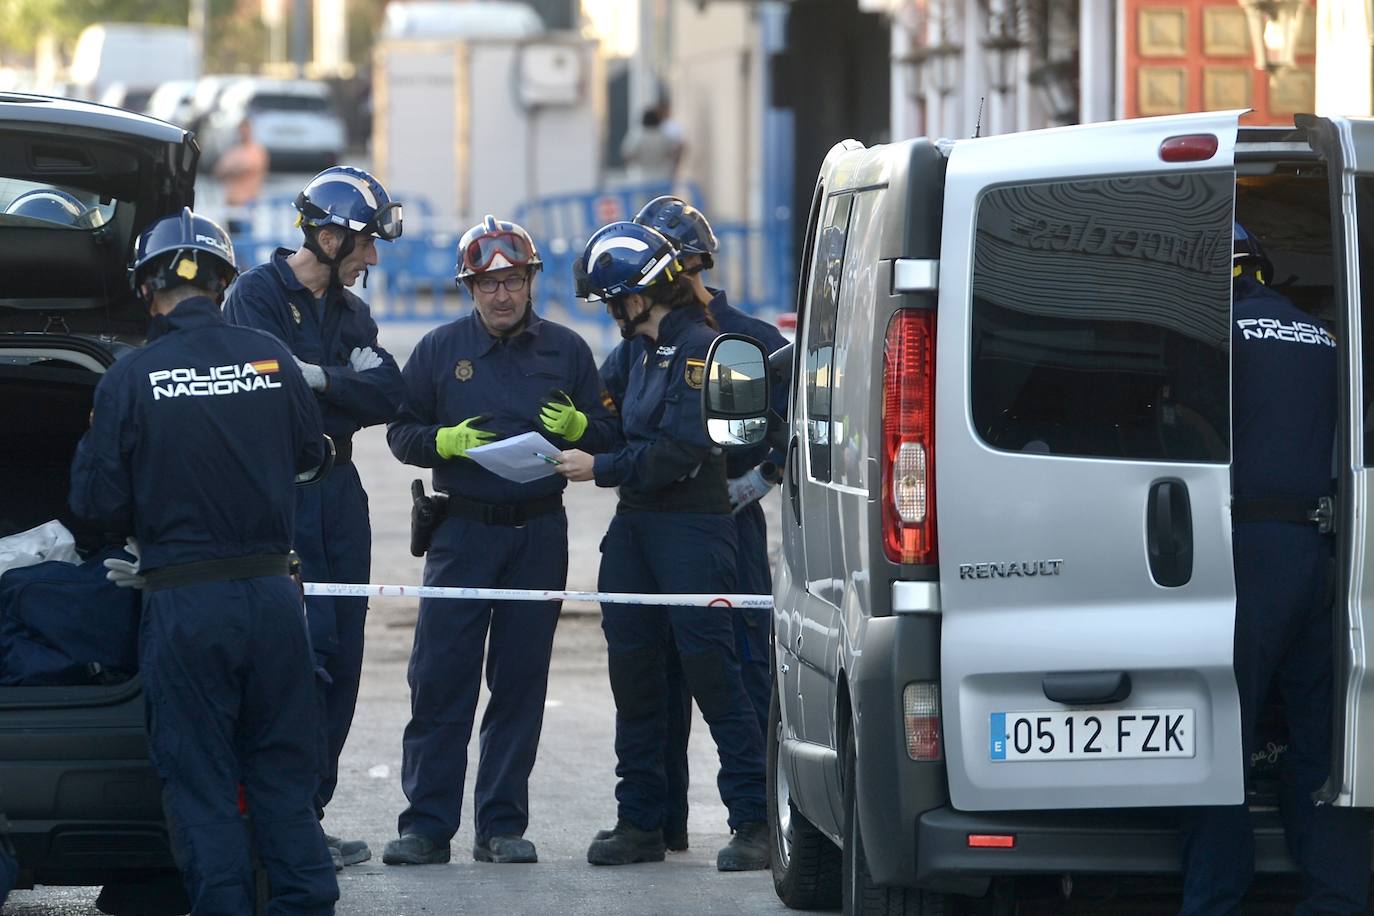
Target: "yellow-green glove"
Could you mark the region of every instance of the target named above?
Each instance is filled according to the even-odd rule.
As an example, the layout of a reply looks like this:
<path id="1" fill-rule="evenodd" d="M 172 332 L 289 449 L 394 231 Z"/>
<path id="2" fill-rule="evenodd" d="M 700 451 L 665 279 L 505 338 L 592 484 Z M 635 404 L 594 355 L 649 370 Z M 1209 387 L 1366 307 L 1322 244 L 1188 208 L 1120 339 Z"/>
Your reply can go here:
<path id="1" fill-rule="evenodd" d="M 587 416 L 576 408 L 572 399 L 567 393 L 560 390 L 552 390 L 542 407 L 540 417 L 541 423 L 548 432 L 561 437 L 570 442 L 576 442 L 582 437 L 588 426 Z"/>
<path id="2" fill-rule="evenodd" d="M 477 425 L 488 421 L 492 418 L 490 414 L 484 414 L 479 416 L 470 418 L 454 426 L 439 428 L 436 433 L 436 450 L 440 457 L 445 460 L 457 457 L 467 458 L 467 450 L 487 443 L 496 438 L 495 433 L 477 428 Z"/>

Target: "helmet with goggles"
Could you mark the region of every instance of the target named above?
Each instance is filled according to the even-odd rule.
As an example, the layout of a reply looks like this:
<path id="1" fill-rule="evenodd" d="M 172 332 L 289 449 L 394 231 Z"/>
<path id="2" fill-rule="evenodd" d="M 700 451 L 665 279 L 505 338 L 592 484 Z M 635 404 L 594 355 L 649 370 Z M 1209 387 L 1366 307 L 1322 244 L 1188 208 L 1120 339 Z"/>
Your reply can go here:
<path id="1" fill-rule="evenodd" d="M 354 167 L 335 166 L 318 173 L 297 196 L 294 205 L 300 215 L 300 226 L 315 229 L 331 226 L 388 241 L 400 238 L 402 233 L 402 209 L 400 203 L 392 200 L 380 182 L 368 172 Z"/>
<path id="2" fill-rule="evenodd" d="M 39 188 L 21 194 L 14 198 L 4 210 L 5 214 L 18 216 L 82 228 L 91 228 L 94 224 L 93 216 L 98 212 L 87 206 L 72 194 L 56 188 Z"/>
<path id="3" fill-rule="evenodd" d="M 464 233 L 457 246 L 455 282 L 481 274 L 514 267 L 527 267 L 536 271 L 542 268 L 542 263 L 532 238 L 524 228 L 513 222 L 499 219 L 487 214 L 483 220 Z"/>
<path id="4" fill-rule="evenodd" d="M 236 258 L 228 234 L 212 220 L 183 207 L 181 213 L 160 219 L 143 231 L 136 240 L 129 272 L 131 285 L 137 293 L 146 283 L 154 292 L 187 284 L 214 294 L 220 294 L 237 274 Z"/>
<path id="5" fill-rule="evenodd" d="M 610 300 L 641 292 L 661 281 L 670 282 L 683 271 L 674 246 L 663 234 L 652 228 L 628 220 L 607 224 L 592 235 L 574 272 L 579 289 L 590 299 Z"/>
<path id="6" fill-rule="evenodd" d="M 701 256 L 708 270 L 712 265 L 713 255 L 719 248 L 719 244 L 709 222 L 701 211 L 679 197 L 667 195 L 655 198 L 645 205 L 634 218 L 634 222 L 657 230 L 677 246 L 681 254 L 688 255 L 693 254 Z"/>

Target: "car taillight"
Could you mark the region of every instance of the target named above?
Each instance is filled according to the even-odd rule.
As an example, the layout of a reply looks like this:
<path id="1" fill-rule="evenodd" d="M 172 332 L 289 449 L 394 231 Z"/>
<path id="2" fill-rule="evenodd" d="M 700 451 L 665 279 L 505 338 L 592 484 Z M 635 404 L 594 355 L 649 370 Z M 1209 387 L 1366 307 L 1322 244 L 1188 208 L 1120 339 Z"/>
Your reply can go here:
<path id="1" fill-rule="evenodd" d="M 907 750 L 910 758 L 917 761 L 937 761 L 942 759 L 942 734 L 939 701 L 939 685 L 933 682 L 914 682 L 906 685 L 903 692 L 903 715 Z"/>
<path id="2" fill-rule="evenodd" d="M 933 564 L 937 561 L 934 492 L 934 446 L 935 312 L 926 310 L 900 310 L 894 316 L 887 330 L 884 354 L 884 385 L 882 423 L 882 522 L 884 551 L 889 560 L 904 564 Z"/>

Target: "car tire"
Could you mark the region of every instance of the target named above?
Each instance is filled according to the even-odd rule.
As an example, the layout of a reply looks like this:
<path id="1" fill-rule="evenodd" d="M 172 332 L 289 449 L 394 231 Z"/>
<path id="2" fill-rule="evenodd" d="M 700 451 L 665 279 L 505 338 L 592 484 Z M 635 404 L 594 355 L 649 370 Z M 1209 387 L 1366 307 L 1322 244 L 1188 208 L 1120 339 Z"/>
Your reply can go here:
<path id="1" fill-rule="evenodd" d="M 789 908 L 801 910 L 835 909 L 841 902 L 841 854 L 839 849 L 797 810 L 790 797 L 788 775 L 781 770 L 782 727 L 778 686 L 775 678 L 770 705 L 767 739 L 767 759 L 766 796 L 772 848 L 771 865 L 775 890 L 780 900 Z"/>
<path id="2" fill-rule="evenodd" d="M 842 909 L 844 916 L 948 916 L 956 912 L 953 898 L 949 895 L 935 893 L 911 887 L 876 885 L 869 874 L 858 821 L 856 782 L 856 744 L 852 727 L 846 739 L 843 775 L 845 808 L 844 843 L 842 862 Z"/>

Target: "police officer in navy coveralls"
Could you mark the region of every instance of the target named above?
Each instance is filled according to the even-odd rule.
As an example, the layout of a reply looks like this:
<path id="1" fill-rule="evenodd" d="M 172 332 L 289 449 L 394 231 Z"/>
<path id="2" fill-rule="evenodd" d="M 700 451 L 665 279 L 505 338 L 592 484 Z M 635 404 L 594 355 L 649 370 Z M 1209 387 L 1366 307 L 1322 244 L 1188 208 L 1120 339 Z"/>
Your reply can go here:
<path id="1" fill-rule="evenodd" d="M 1332 544 L 1311 519 L 1320 499 L 1331 494 L 1332 456 L 1337 406 L 1337 351 L 1335 342 L 1318 322 L 1268 285 L 1273 271 L 1257 241 L 1236 223 L 1233 307 L 1233 544 L 1237 598 L 1235 662 L 1246 761 L 1255 747 L 1256 720 L 1273 682 L 1278 684 L 1290 733 L 1280 800 L 1287 843 L 1304 877 L 1306 897 L 1296 913 L 1361 914 L 1366 910 L 1371 858 L 1368 823 L 1356 810 L 1315 803 L 1313 795 L 1327 779 L 1331 759 L 1334 634 L 1326 585 Z M 1184 915 L 1236 914 L 1253 876 L 1254 846 L 1248 806 L 1244 805 L 1190 809 L 1184 815 Z"/>
<path id="2" fill-rule="evenodd" d="M 753 336 L 771 353 L 788 343 L 773 325 L 749 315 L 730 305 L 724 290 L 707 288 L 701 273 L 712 268 L 719 244 L 705 215 L 678 197 L 660 196 L 644 206 L 633 221 L 657 229 L 677 247 L 684 272 L 700 303 L 706 306 L 721 332 Z M 772 594 L 765 514 L 759 501 L 780 478 L 782 455 L 763 447 L 727 452 L 726 467 L 738 542 L 737 565 L 738 589 L 745 594 Z M 683 681 L 675 651 L 668 656 L 669 709 L 681 709 L 681 716 L 669 716 L 665 764 L 669 789 L 664 829 L 666 848 L 677 852 L 688 848 L 687 828 L 689 775 L 687 749 L 691 723 L 691 695 Z M 772 664 L 769 654 L 773 617 L 768 609 L 735 608 L 733 622 L 742 680 L 765 738 L 771 698 Z M 617 404 L 623 397 L 632 358 L 643 358 L 644 344 L 641 337 L 619 343 L 601 366 L 603 385 Z M 787 394 L 785 386 L 776 386 L 778 413 L 786 415 Z"/>
<path id="3" fill-rule="evenodd" d="M 558 449 L 575 444 L 594 451 L 616 444 L 619 425 L 602 404 L 595 362 L 588 345 L 573 331 L 536 314 L 532 302 L 534 275 L 542 265 L 532 240 L 521 226 L 488 216 L 459 240 L 456 282 L 474 297 L 475 311 L 424 336 L 404 368 L 405 400 L 400 416 L 388 426 L 388 442 L 395 455 L 407 464 L 434 469 L 433 486 L 447 493 L 446 517 L 434 533 L 424 570 L 425 585 L 560 590 L 567 585 L 567 519 L 561 503 L 566 481 L 555 474 L 525 483 L 511 482 L 478 465 L 466 452 L 475 446 L 531 431 L 541 433 Z M 399 839 L 388 842 L 383 857 L 386 864 L 430 864 L 450 861 L 449 841 L 459 828 L 470 734 L 481 683 L 484 646 L 489 643 L 486 673 L 491 696 L 483 717 L 475 797 L 475 860 L 499 863 L 535 862 L 538 851 L 524 836 L 529 821 L 528 784 L 541 731 L 549 666 L 559 602 L 421 600 L 408 676 L 412 692 L 412 716 L 404 734 L 402 785 L 410 804 L 398 819 Z"/>
<path id="4" fill-rule="evenodd" d="M 172 847 L 197 916 L 237 916 L 254 911 L 248 840 L 237 803 L 240 783 L 246 794 L 257 851 L 270 877 L 272 914 L 330 914 L 338 894 L 332 863 L 312 802 L 319 771 L 318 696 L 300 590 L 288 571 L 296 496 L 293 477 L 321 465 L 327 451 L 319 409 L 289 351 L 270 334 L 225 324 L 217 300 L 234 273 L 232 249 L 223 229 L 188 210 L 156 222 L 136 242 L 133 281 L 153 315 L 145 347 L 115 362 L 96 387 L 91 428 L 78 444 L 72 469 L 70 503 L 76 514 L 113 531 L 130 531 L 133 561 L 106 559 L 113 582 L 144 590 L 139 652 L 152 762 L 161 778 Z"/>
<path id="5" fill-rule="evenodd" d="M 297 504 L 295 545 L 306 581 L 364 583 L 370 581 L 371 535 L 367 496 L 351 459 L 353 434 L 360 428 L 389 421 L 397 414 L 402 394 L 401 374 L 392 356 L 378 344 L 378 329 L 365 303 L 346 288 L 378 260 L 376 241 L 398 239 L 402 230 L 400 206 L 367 171 L 336 166 L 319 173 L 295 199 L 305 242 L 297 252 L 278 248 L 271 261 L 245 272 L 228 292 L 224 311 L 229 322 L 270 331 L 289 347 L 320 403 L 327 433 L 333 438 L 339 455 L 334 470 L 320 486 L 301 489 Z M 308 617 L 325 700 L 328 753 L 316 802 L 320 818 L 336 787 L 338 760 L 349 731 L 356 704 L 362 664 L 367 598 L 314 596 L 307 599 Z M 327 837 L 339 867 L 371 858 L 366 842 Z"/>
<path id="6" fill-rule="evenodd" d="M 588 291 L 606 301 L 625 338 L 645 337 L 644 357 L 633 362 L 620 408 L 625 444 L 616 451 L 592 456 L 578 449 L 561 452 L 559 472 L 573 480 L 595 480 L 598 485 L 619 487 L 618 510 L 602 543 L 601 591 L 634 593 L 731 592 L 736 588 L 737 539 L 730 512 L 724 460 L 705 438 L 699 404 L 706 354 L 716 334 L 690 283 L 683 278 L 673 245 L 654 229 L 627 221 L 604 226 L 589 240 L 579 268 Z M 597 834 L 587 852 L 592 865 L 619 865 L 664 859 L 663 825 L 668 800 L 664 753 L 668 721 L 681 712 L 670 708 L 666 670 L 669 630 L 677 647 L 684 677 L 712 733 L 721 761 L 718 784 L 734 836 L 716 857 L 720 870 L 765 869 L 770 861 L 764 799 L 763 740 L 740 677 L 729 608 L 606 604 L 602 608 L 611 684 L 617 710 L 616 733 L 618 819 L 614 829 Z"/>

